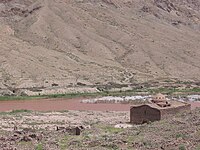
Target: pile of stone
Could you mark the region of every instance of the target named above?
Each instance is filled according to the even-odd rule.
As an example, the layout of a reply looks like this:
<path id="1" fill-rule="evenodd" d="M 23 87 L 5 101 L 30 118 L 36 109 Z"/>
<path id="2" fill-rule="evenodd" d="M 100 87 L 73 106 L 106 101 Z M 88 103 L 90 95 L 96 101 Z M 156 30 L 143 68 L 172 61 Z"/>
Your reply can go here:
<path id="1" fill-rule="evenodd" d="M 84 131 L 84 127 L 82 126 L 74 126 L 70 127 L 72 126 L 66 127 L 58 127 L 57 125 L 56 130 L 56 131 L 60 131 L 66 133 L 70 135 L 80 135 L 82 131 L 83 129 Z"/>
<path id="2" fill-rule="evenodd" d="M 37 133 L 33 130 L 31 129 L 24 129 L 22 130 L 14 130 L 13 132 L 9 133 L 9 135 L 5 137 L 5 136 L 0 137 L 0 149 L 3 150 L 15 150 L 17 149 L 13 146 L 16 145 L 16 143 L 21 142 L 38 142 L 42 140 L 43 136 L 43 135 L 44 134 L 40 133 L 35 134 Z"/>
<path id="3" fill-rule="evenodd" d="M 11 140 L 16 141 L 22 141 L 26 142 L 33 141 L 39 141 L 41 140 L 43 136 L 42 133 L 38 134 L 38 133 L 36 134 L 34 130 L 27 128 L 20 131 L 21 130 L 15 130 L 13 136 L 10 137 Z"/>

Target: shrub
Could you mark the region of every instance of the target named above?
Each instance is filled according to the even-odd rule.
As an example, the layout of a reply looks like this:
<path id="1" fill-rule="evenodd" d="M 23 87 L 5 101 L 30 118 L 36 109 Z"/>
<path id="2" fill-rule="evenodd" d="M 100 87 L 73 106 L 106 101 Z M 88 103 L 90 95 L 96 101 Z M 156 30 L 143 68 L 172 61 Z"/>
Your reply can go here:
<path id="1" fill-rule="evenodd" d="M 42 144 L 38 144 L 35 149 L 36 150 L 43 150 L 43 148 Z"/>
<path id="2" fill-rule="evenodd" d="M 185 146 L 184 145 L 180 145 L 179 148 L 179 150 L 186 150 Z"/>

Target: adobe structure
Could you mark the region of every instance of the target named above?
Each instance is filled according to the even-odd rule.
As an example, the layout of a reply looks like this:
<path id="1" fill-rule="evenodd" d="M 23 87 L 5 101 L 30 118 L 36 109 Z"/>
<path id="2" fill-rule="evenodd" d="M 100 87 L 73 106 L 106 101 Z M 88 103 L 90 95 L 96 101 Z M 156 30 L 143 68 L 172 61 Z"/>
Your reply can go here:
<path id="1" fill-rule="evenodd" d="M 162 94 L 158 94 L 154 96 L 153 96 L 151 100 L 148 101 L 151 103 L 143 105 L 139 105 L 131 106 L 130 111 L 130 122 L 134 124 L 141 124 L 149 122 L 158 121 L 162 119 L 167 118 L 168 116 L 176 114 L 180 112 L 189 111 L 191 110 L 191 105 L 185 102 L 184 102 L 169 100 L 163 95 Z"/>

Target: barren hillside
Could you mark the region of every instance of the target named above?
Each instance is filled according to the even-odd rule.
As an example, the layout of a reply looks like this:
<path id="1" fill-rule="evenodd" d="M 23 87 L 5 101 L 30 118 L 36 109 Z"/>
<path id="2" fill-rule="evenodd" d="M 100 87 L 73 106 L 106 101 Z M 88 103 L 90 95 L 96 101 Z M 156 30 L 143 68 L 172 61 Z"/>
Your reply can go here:
<path id="1" fill-rule="evenodd" d="M 191 80 L 200 81 L 200 4 L 199 0 L 0 0 L 0 89 L 15 88 L 48 87 L 53 86 L 73 86 L 79 83 L 88 85 L 103 84 L 110 82 L 123 84 L 127 84 L 149 80 L 155 80 L 161 78 L 165 78 L 183 80 Z"/>

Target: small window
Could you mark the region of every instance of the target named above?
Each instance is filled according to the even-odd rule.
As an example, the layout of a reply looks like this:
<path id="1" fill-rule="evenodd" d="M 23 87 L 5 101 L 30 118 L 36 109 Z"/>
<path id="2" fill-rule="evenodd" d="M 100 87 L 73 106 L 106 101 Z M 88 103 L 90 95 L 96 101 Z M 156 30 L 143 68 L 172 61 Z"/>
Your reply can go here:
<path id="1" fill-rule="evenodd" d="M 145 116 L 147 113 L 146 109 L 144 112 Z"/>

